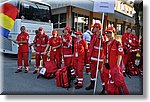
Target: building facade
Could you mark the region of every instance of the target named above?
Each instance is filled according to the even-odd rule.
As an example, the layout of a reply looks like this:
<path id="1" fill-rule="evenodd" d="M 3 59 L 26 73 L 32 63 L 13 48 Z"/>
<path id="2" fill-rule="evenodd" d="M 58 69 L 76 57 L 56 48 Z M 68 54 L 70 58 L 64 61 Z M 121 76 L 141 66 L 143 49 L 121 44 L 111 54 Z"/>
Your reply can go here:
<path id="1" fill-rule="evenodd" d="M 67 25 L 68 25 L 77 30 L 84 31 L 84 26 L 87 25 L 88 25 L 90 29 L 91 27 L 95 22 L 100 23 L 101 23 L 102 15 L 102 13 L 98 13 L 94 12 L 93 11 L 94 0 L 56 0 L 45 0 L 43 1 L 49 3 L 52 7 L 52 22 L 54 26 L 54 29 L 61 30 Z M 115 10 L 114 14 L 105 13 L 104 24 L 104 31 L 107 27 L 112 26 L 113 26 L 117 28 L 117 33 L 118 35 L 122 35 L 124 33 L 127 26 L 134 26 L 134 19 L 132 16 L 134 12 L 133 3 L 126 0 L 115 0 Z"/>

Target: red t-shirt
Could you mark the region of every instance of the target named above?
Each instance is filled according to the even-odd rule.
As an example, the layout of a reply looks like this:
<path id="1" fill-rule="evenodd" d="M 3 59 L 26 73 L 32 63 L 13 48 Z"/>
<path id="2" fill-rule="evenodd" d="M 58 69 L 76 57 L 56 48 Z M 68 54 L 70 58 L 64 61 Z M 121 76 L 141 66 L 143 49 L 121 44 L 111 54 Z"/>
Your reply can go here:
<path id="1" fill-rule="evenodd" d="M 28 46 L 29 34 L 25 32 L 26 33 L 21 34 L 21 32 L 17 37 L 16 41 L 27 41 L 27 43 L 23 44 L 17 44 L 19 45 L 18 50 L 18 51 L 23 52 L 28 52 Z"/>
<path id="2" fill-rule="evenodd" d="M 53 47 L 55 47 L 61 44 L 62 44 L 62 40 L 60 36 L 55 37 L 57 38 L 51 37 L 47 43 L 48 44 Z M 56 49 L 56 51 L 60 51 L 61 49 L 61 47 L 60 47 Z M 52 50 L 50 50 L 53 52 L 56 52 Z"/>
<path id="3" fill-rule="evenodd" d="M 119 42 L 115 40 L 113 40 L 109 45 L 107 41 L 104 45 L 105 61 L 106 60 L 108 59 L 109 62 L 108 62 L 110 66 L 110 69 L 115 67 L 117 65 L 118 55 L 123 55 L 124 54 L 123 49 L 120 42 Z"/>

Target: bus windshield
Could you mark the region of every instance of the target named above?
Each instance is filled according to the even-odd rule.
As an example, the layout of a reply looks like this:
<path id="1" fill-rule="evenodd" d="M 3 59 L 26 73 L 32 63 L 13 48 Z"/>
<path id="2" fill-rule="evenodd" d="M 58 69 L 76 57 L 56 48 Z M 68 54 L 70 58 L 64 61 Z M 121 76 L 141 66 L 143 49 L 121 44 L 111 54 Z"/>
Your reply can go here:
<path id="1" fill-rule="evenodd" d="M 50 19 L 51 21 L 51 9 L 49 5 L 42 4 L 42 3 L 35 2 L 23 1 L 25 2 L 21 2 L 20 5 L 19 10 L 20 8 L 19 17 L 20 18 L 24 17 L 24 19 L 37 21 L 48 22 L 49 22 Z"/>

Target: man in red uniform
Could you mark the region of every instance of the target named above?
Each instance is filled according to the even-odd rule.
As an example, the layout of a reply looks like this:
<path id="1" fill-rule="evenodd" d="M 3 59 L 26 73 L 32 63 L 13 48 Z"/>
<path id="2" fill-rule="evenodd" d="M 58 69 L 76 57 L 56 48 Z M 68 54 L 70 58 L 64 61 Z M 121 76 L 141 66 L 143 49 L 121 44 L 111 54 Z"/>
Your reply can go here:
<path id="1" fill-rule="evenodd" d="M 63 47 L 62 45 L 63 48 L 62 49 L 64 62 L 65 66 L 69 67 L 67 68 L 71 67 L 72 57 L 72 38 L 70 34 L 70 27 L 68 26 L 67 25 L 64 29 L 64 33 L 62 37 L 62 43 Z"/>
<path id="2" fill-rule="evenodd" d="M 80 31 L 76 32 L 76 36 L 77 38 L 74 43 L 74 48 L 73 61 L 73 65 L 75 69 L 77 78 L 77 84 L 76 82 L 77 86 L 74 88 L 79 89 L 83 87 L 83 74 L 84 64 L 86 53 L 87 55 L 88 46 L 85 40 L 82 39 L 82 33 L 83 32 Z"/>
<path id="3" fill-rule="evenodd" d="M 22 64 L 22 60 L 24 60 L 24 64 L 25 72 L 26 74 L 29 70 L 28 65 L 28 44 L 29 36 L 27 32 L 25 32 L 25 26 L 22 26 L 20 29 L 21 31 L 22 32 L 18 35 L 16 40 L 12 40 L 10 37 L 9 40 L 11 40 L 15 43 L 19 45 L 18 50 L 18 70 L 14 73 L 18 73 L 22 71 L 22 66 L 23 68 Z"/>
<path id="4" fill-rule="evenodd" d="M 107 93 L 108 94 L 121 94 L 121 91 L 119 90 L 122 90 L 124 94 L 128 94 L 128 89 L 125 83 L 123 74 L 120 68 L 120 64 L 122 59 L 123 51 L 123 49 L 120 42 L 118 42 L 115 38 L 115 28 L 113 27 L 109 27 L 106 31 L 106 35 L 108 36 L 109 40 L 109 41 L 104 44 L 105 60 L 105 65 L 104 63 L 105 67 L 103 67 L 109 70 L 109 76 L 106 84 L 105 85 Z"/>
<path id="5" fill-rule="evenodd" d="M 53 30 L 52 33 L 53 37 L 50 38 L 47 44 L 47 46 L 45 50 L 45 52 L 47 52 L 50 46 L 50 60 L 55 62 L 58 68 L 61 68 L 61 62 L 62 58 L 61 51 L 62 40 L 60 36 L 59 37 L 56 30 Z"/>
<path id="6" fill-rule="evenodd" d="M 131 63 L 135 64 L 136 56 L 138 50 L 139 44 L 138 38 L 137 37 L 135 33 L 135 31 L 133 28 L 132 31 L 130 35 L 128 36 L 132 39 L 130 41 L 129 39 L 130 51 L 130 57 L 129 55 L 130 62 L 133 62 Z"/>
<path id="7" fill-rule="evenodd" d="M 47 56 L 45 52 L 44 54 L 44 51 L 47 45 L 48 40 L 48 36 L 44 33 L 44 29 L 41 27 L 39 27 L 38 31 L 39 29 L 39 33 L 35 36 L 33 43 L 34 42 L 36 54 L 36 67 L 34 72 L 32 73 L 35 74 L 38 72 L 39 72 L 40 60 L 42 56 L 43 64 L 44 66 L 44 62 L 47 61 Z"/>
<path id="8" fill-rule="evenodd" d="M 104 51 L 102 47 L 103 46 L 102 35 L 100 32 L 101 28 L 101 25 L 99 23 L 95 23 L 93 27 L 93 32 L 94 32 L 92 36 L 92 39 L 90 43 L 89 50 L 89 54 L 88 59 L 90 60 L 91 76 L 91 82 L 89 86 L 85 88 L 87 89 L 85 90 L 89 90 L 94 89 L 94 87 L 96 79 L 96 70 L 97 66 L 98 58 L 99 49 L 100 49 L 100 57 L 99 62 L 100 60 L 99 65 L 99 69 L 101 73 L 101 69 L 103 64 L 104 59 L 103 61 L 104 57 Z M 101 41 L 101 47 L 99 48 L 99 45 Z M 104 91 L 104 86 L 103 89 Z"/>
<path id="9" fill-rule="evenodd" d="M 131 32 L 131 28 L 129 26 L 126 30 L 126 33 L 124 33 L 121 40 L 122 40 L 123 50 L 124 50 L 124 54 L 122 60 L 123 58 L 123 62 L 126 68 L 127 64 L 129 55 L 130 51 L 129 53 L 129 46 L 128 48 L 129 44 L 128 46 L 129 42 L 129 36 Z M 125 70 L 126 69 L 122 70 L 125 71 Z"/>

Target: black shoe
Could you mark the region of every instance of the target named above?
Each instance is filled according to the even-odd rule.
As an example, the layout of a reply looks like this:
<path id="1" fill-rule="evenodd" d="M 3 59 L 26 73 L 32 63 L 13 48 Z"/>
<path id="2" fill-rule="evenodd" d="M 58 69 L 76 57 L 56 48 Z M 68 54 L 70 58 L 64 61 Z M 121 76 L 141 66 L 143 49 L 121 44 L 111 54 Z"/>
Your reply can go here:
<path id="1" fill-rule="evenodd" d="M 33 74 L 35 74 L 39 71 L 36 70 L 34 70 Z"/>
<path id="2" fill-rule="evenodd" d="M 79 89 L 83 87 L 84 86 L 77 86 L 79 85 L 75 86 L 75 89 Z"/>
<path id="3" fill-rule="evenodd" d="M 24 73 L 28 73 L 28 69 L 27 71 L 26 69 Z"/>
<path id="4" fill-rule="evenodd" d="M 16 73 L 23 72 L 21 71 L 23 70 L 19 69 L 14 73 Z"/>
<path id="5" fill-rule="evenodd" d="M 105 87 L 106 86 L 102 85 L 103 88 L 101 92 L 100 91 L 100 95 L 106 95 L 105 91 Z"/>
<path id="6" fill-rule="evenodd" d="M 84 89 L 89 90 L 94 89 L 95 81 L 91 81 L 91 84 L 87 87 Z"/>
<path id="7" fill-rule="evenodd" d="M 79 82 L 75 82 L 74 85 L 77 85 L 78 83 Z"/>

